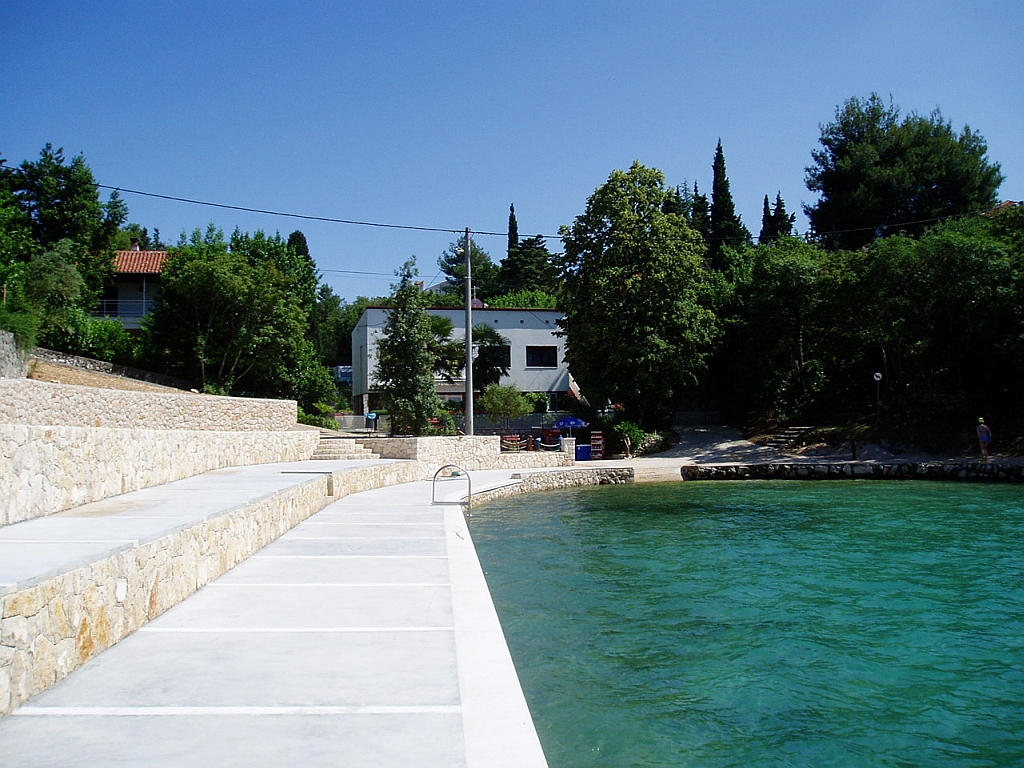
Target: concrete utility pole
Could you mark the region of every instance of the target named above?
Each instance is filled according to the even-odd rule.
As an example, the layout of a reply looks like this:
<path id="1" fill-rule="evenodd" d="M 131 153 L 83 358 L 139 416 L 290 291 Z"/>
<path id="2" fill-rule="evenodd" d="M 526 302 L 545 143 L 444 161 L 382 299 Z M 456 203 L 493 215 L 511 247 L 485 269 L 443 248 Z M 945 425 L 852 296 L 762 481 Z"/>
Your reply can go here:
<path id="1" fill-rule="evenodd" d="M 466 276 L 465 280 L 466 296 L 465 322 L 466 328 L 465 341 L 466 351 L 465 372 L 466 389 L 465 400 L 465 435 L 474 435 L 473 374 L 472 370 L 473 356 L 472 317 L 472 288 L 471 265 L 471 236 L 470 229 L 466 227 L 464 245 L 466 264 Z"/>

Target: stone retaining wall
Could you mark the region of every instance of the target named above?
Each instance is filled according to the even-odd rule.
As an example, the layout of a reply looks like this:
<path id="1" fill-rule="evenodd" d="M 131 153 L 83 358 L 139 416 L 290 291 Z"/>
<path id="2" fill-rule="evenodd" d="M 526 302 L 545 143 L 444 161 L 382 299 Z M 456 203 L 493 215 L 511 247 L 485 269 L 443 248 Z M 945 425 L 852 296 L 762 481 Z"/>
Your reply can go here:
<path id="1" fill-rule="evenodd" d="M 226 431 L 284 431 L 296 425 L 297 405 L 295 401 L 201 395 L 187 392 L 144 392 L 64 385 L 26 379 L 0 380 L 0 423 L 16 424 L 91 427 Z"/>
<path id="2" fill-rule="evenodd" d="M 711 464 L 692 464 L 681 467 L 681 475 L 684 480 L 731 480 L 754 479 L 793 480 L 838 479 L 908 479 L 1007 482 L 1017 483 L 1024 482 L 1024 465 L 1003 465 L 996 463 L 967 462 L 824 462 L 818 463 Z"/>
<path id="3" fill-rule="evenodd" d="M 501 452 L 499 436 L 464 436 L 460 437 L 427 437 L 423 438 L 405 437 L 387 438 L 357 437 L 356 441 L 382 458 L 414 460 L 424 465 L 431 473 L 446 464 L 455 464 L 467 470 L 500 469 L 518 469 L 574 466 L 574 455 L 570 452 L 549 452 L 545 451 L 517 452 Z"/>
<path id="4" fill-rule="evenodd" d="M 124 429 L 39 426 L 26 426 L 0 423 L 0 526 L 50 514 L 104 498 L 225 467 L 309 459 L 316 447 L 319 436 L 315 429 L 269 432 L 220 432 L 189 430 Z"/>
<path id="5" fill-rule="evenodd" d="M 349 493 L 416 480 L 422 472 L 415 463 L 399 463 L 361 467 L 311 478 L 308 482 L 212 516 L 198 524 L 148 541 L 141 541 L 117 549 L 106 559 L 42 581 L 19 585 L 0 597 L 0 717 L 47 689 L 98 654 L 198 590 L 333 501 Z"/>
<path id="6" fill-rule="evenodd" d="M 483 504 L 496 499 L 525 493 L 583 486 L 633 483 L 635 479 L 633 467 L 627 468 L 573 469 L 561 471 L 549 471 L 512 475 L 513 479 L 520 479 L 519 483 L 505 485 L 473 494 L 473 505 Z"/>
<path id="7" fill-rule="evenodd" d="M 12 333 L 5 331 L 0 331 L 0 379 L 13 379 L 24 378 L 28 371 L 27 358 L 18 347 Z"/>

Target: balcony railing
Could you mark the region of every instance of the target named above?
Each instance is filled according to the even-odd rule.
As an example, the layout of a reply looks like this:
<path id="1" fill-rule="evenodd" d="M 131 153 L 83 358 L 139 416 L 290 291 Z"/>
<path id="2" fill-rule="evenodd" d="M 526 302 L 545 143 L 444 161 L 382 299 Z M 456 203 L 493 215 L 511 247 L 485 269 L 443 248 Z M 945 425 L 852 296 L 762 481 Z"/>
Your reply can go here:
<path id="1" fill-rule="evenodd" d="M 102 317 L 135 318 L 140 318 L 152 313 L 155 307 L 155 302 L 150 300 L 105 300 L 100 301 L 100 307 L 92 314 Z"/>

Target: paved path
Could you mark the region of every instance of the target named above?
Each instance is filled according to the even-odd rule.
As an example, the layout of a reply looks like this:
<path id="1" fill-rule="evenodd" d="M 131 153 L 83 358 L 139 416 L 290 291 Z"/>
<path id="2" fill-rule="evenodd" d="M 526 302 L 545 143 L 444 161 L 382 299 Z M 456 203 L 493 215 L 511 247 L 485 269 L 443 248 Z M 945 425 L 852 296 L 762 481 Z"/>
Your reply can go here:
<path id="1" fill-rule="evenodd" d="M 431 503 L 431 482 L 420 482 L 351 495 L 327 507 L 220 578 L 0 721 L 0 766 L 306 766 L 403 767 L 506 766 L 524 768 L 546 764 L 459 505 Z M 28 573 L 38 577 L 209 514 L 212 510 L 304 479 L 300 473 L 368 462 L 304 462 L 223 470 L 126 495 L 50 517 L 0 529 L 0 585 L 22 582 Z M 509 472 L 473 472 L 474 491 L 508 481 Z M 465 494 L 464 478 L 440 483 L 441 496 L 451 500 Z"/>

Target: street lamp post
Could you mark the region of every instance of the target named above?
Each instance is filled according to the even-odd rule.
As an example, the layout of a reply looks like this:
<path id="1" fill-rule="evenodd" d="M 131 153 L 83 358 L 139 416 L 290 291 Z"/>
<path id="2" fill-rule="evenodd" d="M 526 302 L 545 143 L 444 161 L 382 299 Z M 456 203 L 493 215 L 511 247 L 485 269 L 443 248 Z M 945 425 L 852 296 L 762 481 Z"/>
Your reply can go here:
<path id="1" fill-rule="evenodd" d="M 465 435 L 474 435 L 473 373 L 472 368 L 473 357 L 472 320 L 471 234 L 470 229 L 466 228 L 464 245 L 466 264 L 466 274 L 465 283 L 466 293 L 465 324 L 466 328 L 465 337 L 465 379 L 466 383 L 465 404 Z"/>

